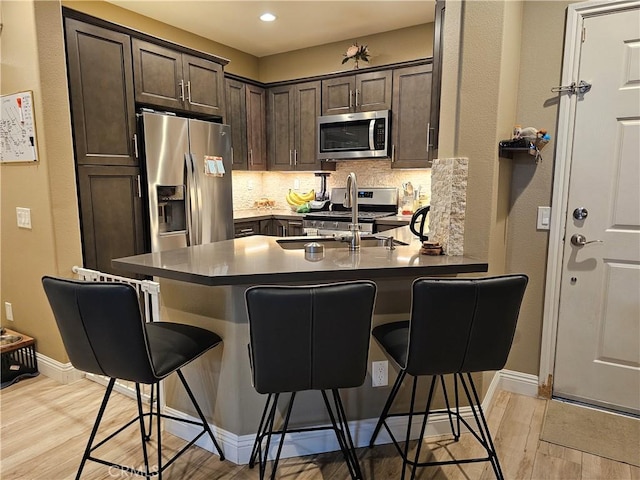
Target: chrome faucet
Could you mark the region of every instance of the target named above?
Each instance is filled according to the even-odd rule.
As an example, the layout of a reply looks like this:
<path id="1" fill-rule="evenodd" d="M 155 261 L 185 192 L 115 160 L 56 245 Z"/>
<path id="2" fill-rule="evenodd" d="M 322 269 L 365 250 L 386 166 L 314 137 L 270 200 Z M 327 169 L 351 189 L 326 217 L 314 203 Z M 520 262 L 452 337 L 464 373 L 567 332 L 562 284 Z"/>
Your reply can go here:
<path id="1" fill-rule="evenodd" d="M 348 226 L 351 233 L 349 249 L 353 251 L 359 250 L 360 246 L 360 225 L 358 222 L 358 203 L 357 205 L 358 194 L 356 174 L 352 171 L 347 178 L 345 199 L 343 205 L 347 208 L 352 208 L 352 223 Z"/>

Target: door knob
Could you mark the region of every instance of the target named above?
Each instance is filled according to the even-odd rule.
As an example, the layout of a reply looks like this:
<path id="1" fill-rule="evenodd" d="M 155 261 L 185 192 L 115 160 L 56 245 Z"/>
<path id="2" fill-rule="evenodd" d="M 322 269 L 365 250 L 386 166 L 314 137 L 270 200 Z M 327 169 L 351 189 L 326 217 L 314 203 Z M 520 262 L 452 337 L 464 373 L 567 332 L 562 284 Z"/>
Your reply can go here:
<path id="1" fill-rule="evenodd" d="M 603 241 L 601 240 L 597 240 L 587 241 L 586 237 L 584 235 L 580 234 L 574 234 L 571 238 L 571 244 L 578 247 L 581 247 L 591 243 L 603 243 Z"/>

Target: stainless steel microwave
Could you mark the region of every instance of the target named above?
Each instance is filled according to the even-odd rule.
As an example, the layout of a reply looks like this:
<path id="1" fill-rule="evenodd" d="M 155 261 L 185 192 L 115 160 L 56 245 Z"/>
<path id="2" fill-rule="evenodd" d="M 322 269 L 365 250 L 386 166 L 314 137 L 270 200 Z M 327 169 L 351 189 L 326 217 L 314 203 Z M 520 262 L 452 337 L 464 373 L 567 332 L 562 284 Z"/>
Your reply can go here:
<path id="1" fill-rule="evenodd" d="M 318 135 L 317 141 L 318 149 L 317 155 L 320 160 L 377 158 L 389 157 L 390 114 L 389 110 L 320 116 L 317 123 Z"/>

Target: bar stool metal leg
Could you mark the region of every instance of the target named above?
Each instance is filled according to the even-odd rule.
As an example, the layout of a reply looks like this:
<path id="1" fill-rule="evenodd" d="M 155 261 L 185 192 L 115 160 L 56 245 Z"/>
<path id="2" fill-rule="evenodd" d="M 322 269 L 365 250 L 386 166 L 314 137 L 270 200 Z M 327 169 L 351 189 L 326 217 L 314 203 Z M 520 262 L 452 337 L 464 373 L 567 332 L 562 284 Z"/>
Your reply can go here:
<path id="1" fill-rule="evenodd" d="M 401 370 L 398 374 L 395 381 L 391 391 L 378 421 L 375 428 L 368 446 L 372 448 L 377 437 L 383 424 L 388 416 L 389 411 L 404 379 L 406 375 L 406 370 Z"/>
<path id="2" fill-rule="evenodd" d="M 112 378 L 109 382 L 98 413 L 84 453 L 76 476 L 76 480 L 80 480 L 81 474 L 88 458 L 90 457 L 92 449 L 92 444 L 95 438 L 109 399 L 115 384 L 116 379 Z"/>

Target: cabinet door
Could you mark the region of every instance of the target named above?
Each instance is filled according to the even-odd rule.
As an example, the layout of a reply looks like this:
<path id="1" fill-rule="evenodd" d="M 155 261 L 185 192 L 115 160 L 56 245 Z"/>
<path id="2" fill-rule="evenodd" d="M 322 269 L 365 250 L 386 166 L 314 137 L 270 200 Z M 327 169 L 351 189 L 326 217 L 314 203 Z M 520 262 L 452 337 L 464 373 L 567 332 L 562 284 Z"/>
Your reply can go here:
<path id="1" fill-rule="evenodd" d="M 340 114 L 353 112 L 355 107 L 355 76 L 348 76 L 339 78 L 324 80 L 322 82 L 322 115 L 328 115 Z"/>
<path id="2" fill-rule="evenodd" d="M 430 116 L 432 64 L 394 70 L 394 77 L 392 121 L 392 168 L 430 167 L 430 132 L 429 128 Z"/>
<path id="3" fill-rule="evenodd" d="M 382 71 L 376 72 L 357 74 L 355 80 L 355 93 L 354 97 L 355 103 L 355 110 L 359 112 L 369 111 L 386 110 L 391 109 L 392 101 L 392 71 Z"/>
<path id="4" fill-rule="evenodd" d="M 135 79 L 135 101 L 145 104 L 176 109 L 183 109 L 186 86 L 183 81 L 182 54 L 167 48 L 134 38 L 132 42 L 134 75 Z"/>
<path id="5" fill-rule="evenodd" d="M 253 85 L 246 85 L 246 123 L 247 127 L 246 132 L 248 156 L 248 166 L 249 170 L 267 170 L 267 161 L 266 128 L 265 124 L 266 114 L 266 93 L 264 89 Z"/>
<path id="6" fill-rule="evenodd" d="M 78 179 L 84 265 L 88 268 L 120 275 L 131 275 L 127 272 L 119 271 L 111 266 L 111 259 L 145 253 L 145 243 L 142 200 L 139 189 L 139 168 L 135 167 L 93 166 L 81 165 L 77 167 Z"/>
<path id="7" fill-rule="evenodd" d="M 302 219 L 300 220 L 289 220 L 288 223 L 288 232 L 287 236 L 301 236 L 305 235 L 303 227 L 303 221 Z"/>
<path id="8" fill-rule="evenodd" d="M 316 170 L 321 168 L 320 162 L 317 158 L 317 118 L 320 114 L 321 104 L 321 81 L 315 81 L 297 85 L 294 98 L 295 100 L 295 132 L 294 165 L 296 170 Z"/>
<path id="9" fill-rule="evenodd" d="M 231 133 L 233 153 L 232 169 L 236 170 L 248 170 L 247 139 L 246 92 L 245 83 L 231 79 L 225 79 L 226 97 L 226 114 L 225 122 L 231 126 Z"/>
<path id="10" fill-rule="evenodd" d="M 267 235 L 269 236 L 274 235 L 274 226 L 273 224 L 274 220 L 272 219 L 264 219 L 259 221 L 259 225 L 260 225 L 259 231 L 261 235 Z"/>
<path id="11" fill-rule="evenodd" d="M 130 36 L 80 22 L 74 19 L 66 18 L 66 45 L 73 132 L 74 136 L 76 160 L 77 164 L 137 165 L 133 141 L 135 130 L 135 109 L 131 55 Z"/>
<path id="12" fill-rule="evenodd" d="M 210 115 L 224 117 L 225 111 L 223 81 L 224 83 L 223 70 L 221 65 L 206 59 L 183 54 L 182 59 L 183 70 L 182 77 L 186 89 L 185 98 L 185 108 L 190 111 Z"/>
<path id="13" fill-rule="evenodd" d="M 295 89 L 289 86 L 269 88 L 267 105 L 268 117 L 268 158 L 269 170 L 293 170 L 294 131 L 294 97 Z"/>

